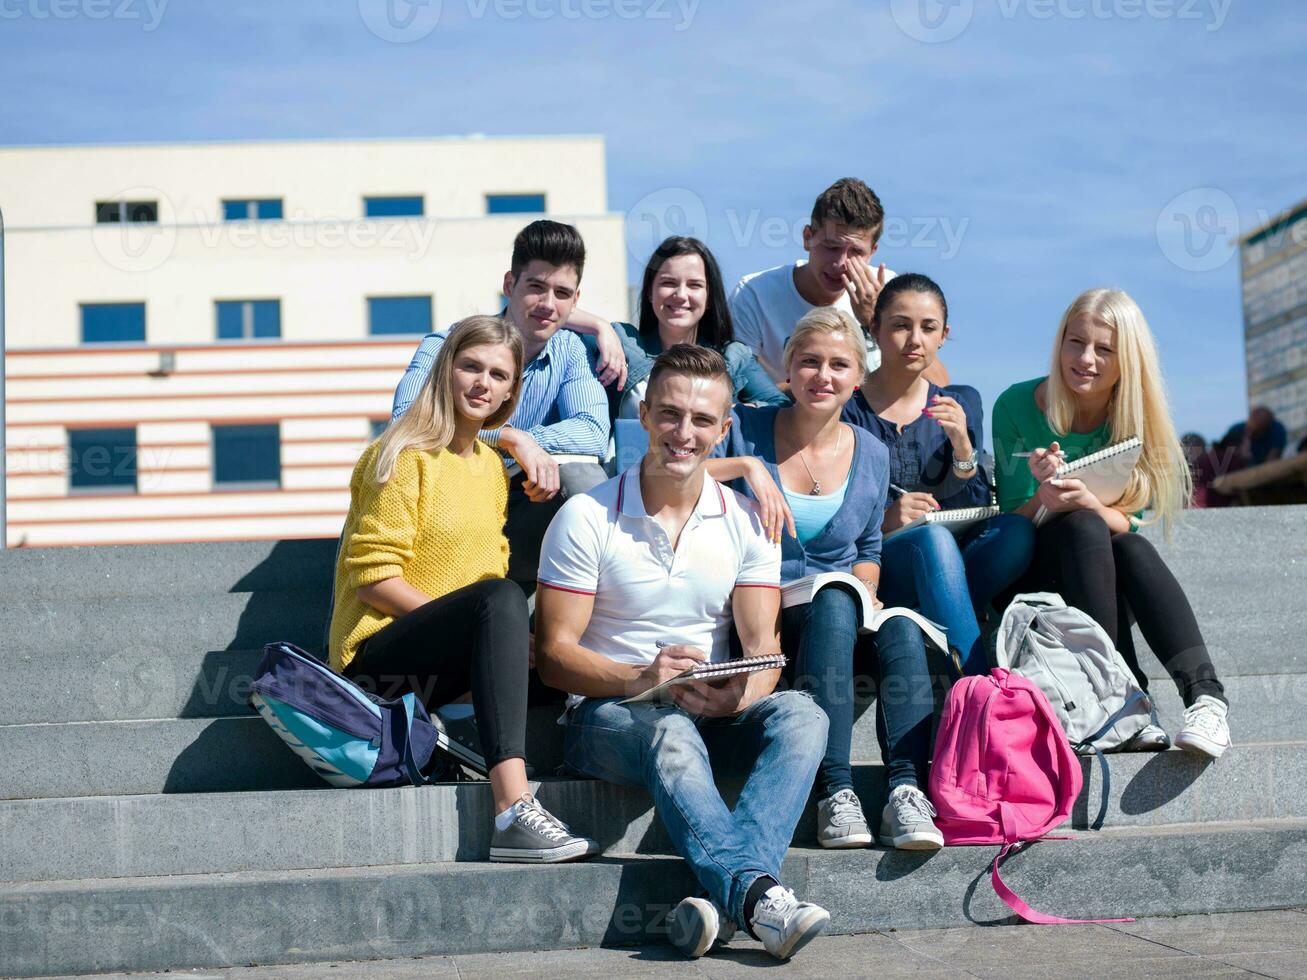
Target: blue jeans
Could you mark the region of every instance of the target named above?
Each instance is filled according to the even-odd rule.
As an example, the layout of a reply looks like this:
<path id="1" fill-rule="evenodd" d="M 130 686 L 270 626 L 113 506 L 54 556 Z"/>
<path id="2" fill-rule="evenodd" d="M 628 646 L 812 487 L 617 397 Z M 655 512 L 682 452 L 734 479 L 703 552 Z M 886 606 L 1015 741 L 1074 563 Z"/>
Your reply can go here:
<path id="1" fill-rule="evenodd" d="M 877 736 L 891 789 L 899 784 L 924 785 L 934 704 L 932 681 L 923 633 L 915 624 L 901 617 L 887 621 L 875 635 L 858 635 L 859 607 L 853 596 L 842 588 L 826 588 L 817 593 L 812 603 L 782 610 L 782 648 L 789 659 L 785 673 L 796 688 L 809 691 L 830 720 L 827 741 L 815 783 L 820 799 L 852 787 L 850 758 L 854 708 L 854 660 L 874 670 L 877 692 L 876 714 Z"/>
<path id="2" fill-rule="evenodd" d="M 677 852 L 689 863 L 702 887 L 739 925 L 746 928 L 744 902 L 750 886 L 763 874 L 779 880 L 781 864 L 807 800 L 826 739 L 827 719 L 811 698 L 790 690 L 762 698 L 739 715 L 722 718 L 698 718 L 673 705 L 649 703 L 621 704 L 618 699 L 587 699 L 570 710 L 565 739 L 566 766 L 583 774 L 621 785 L 646 787 Z M 733 812 L 726 806 L 714 782 L 714 773 L 743 775 L 747 778 Z"/>
<path id="3" fill-rule="evenodd" d="M 879 596 L 887 606 L 909 606 L 946 628 L 950 646 L 956 651 L 963 675 L 985 674 L 988 670 L 987 657 L 981 639 L 976 610 L 983 611 L 993 599 L 1026 572 L 1034 553 L 1035 532 L 1032 522 L 1017 514 L 1001 514 L 968 529 L 960 538 L 941 525 L 922 525 L 888 539 L 882 546 Z"/>

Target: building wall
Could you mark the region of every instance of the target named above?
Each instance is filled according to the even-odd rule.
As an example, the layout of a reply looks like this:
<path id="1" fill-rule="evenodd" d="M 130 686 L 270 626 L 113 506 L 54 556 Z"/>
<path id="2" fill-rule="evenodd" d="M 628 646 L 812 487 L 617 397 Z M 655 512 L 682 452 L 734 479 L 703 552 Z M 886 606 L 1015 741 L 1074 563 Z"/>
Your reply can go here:
<path id="1" fill-rule="evenodd" d="M 588 243 L 582 302 L 589 308 L 621 314 L 627 303 L 623 218 L 606 212 L 602 140 L 574 139 L 380 141 L 143 147 L 0 149 L 0 204 L 6 217 L 8 543 L 30 545 L 336 535 L 348 506 L 348 476 L 376 421 L 388 418 L 394 386 L 410 359 L 418 335 L 368 335 L 367 298 L 373 296 L 430 295 L 437 328 L 472 313 L 496 311 L 515 233 L 537 214 L 486 215 L 486 193 L 544 193 L 548 216 L 576 223 Z M 212 470 L 212 423 L 280 423 L 281 487 L 215 491 Z M 136 493 L 70 490 L 68 430 L 134 426 L 139 456 Z M 146 319 L 145 343 L 82 344 L 80 303 L 143 302 Z M 216 340 L 216 300 L 280 300 L 281 337 L 267 340 Z M 94 224 L 96 200 L 158 200 L 159 224 Z M 423 196 L 426 214 L 419 218 L 363 219 L 364 196 Z M 282 198 L 283 221 L 222 221 L 223 199 Z"/>

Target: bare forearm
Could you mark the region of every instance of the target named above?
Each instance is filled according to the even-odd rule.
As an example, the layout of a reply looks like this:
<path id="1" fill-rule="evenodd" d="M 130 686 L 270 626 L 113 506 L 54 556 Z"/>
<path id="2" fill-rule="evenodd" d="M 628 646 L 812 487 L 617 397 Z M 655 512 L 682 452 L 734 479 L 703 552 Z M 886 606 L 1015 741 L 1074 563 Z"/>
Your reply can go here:
<path id="1" fill-rule="evenodd" d="M 747 478 L 753 461 L 753 457 L 732 457 L 714 458 L 707 460 L 706 467 L 708 474 L 716 481 L 720 483 L 728 483 L 734 480 Z"/>
<path id="2" fill-rule="evenodd" d="M 401 577 L 397 576 L 382 581 L 361 586 L 356 591 L 357 597 L 366 604 L 389 616 L 400 617 L 432 601 L 432 597 L 411 585 Z"/>
<path id="3" fill-rule="evenodd" d="M 548 686 L 573 694 L 597 698 L 631 696 L 642 691 L 640 667 L 619 663 L 589 650 L 577 643 L 554 640 L 541 644 L 537 652 L 537 669 L 541 678 Z"/>
<path id="4" fill-rule="evenodd" d="M 1130 517 L 1115 508 L 1100 504 L 1095 510 L 1107 525 L 1108 529 L 1114 534 L 1119 533 L 1126 533 L 1130 531 L 1131 525 Z"/>
<path id="5" fill-rule="evenodd" d="M 574 308 L 565 325 L 568 329 L 580 334 L 595 335 L 604 329 L 610 327 L 610 321 L 602 318 L 595 314 L 578 308 Z"/>

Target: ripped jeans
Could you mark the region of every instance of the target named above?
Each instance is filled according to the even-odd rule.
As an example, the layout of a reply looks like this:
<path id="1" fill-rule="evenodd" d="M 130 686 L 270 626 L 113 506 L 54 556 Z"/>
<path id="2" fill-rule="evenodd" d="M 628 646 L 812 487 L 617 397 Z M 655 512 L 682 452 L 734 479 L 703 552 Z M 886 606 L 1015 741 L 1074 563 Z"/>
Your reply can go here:
<path id="1" fill-rule="evenodd" d="M 585 699 L 569 711 L 565 742 L 565 761 L 573 771 L 620 785 L 646 787 L 677 852 L 689 863 L 702 887 L 743 928 L 747 890 L 759 876 L 768 875 L 780 881 L 780 867 L 808 798 L 816 771 L 827 744 L 827 718 L 810 696 L 792 690 L 765 696 L 738 715 L 721 718 L 694 717 L 676 706 L 644 702 L 622 705 L 618 699 Z M 726 806 L 714 781 L 714 774 L 744 776 L 746 780 L 733 811 Z"/>

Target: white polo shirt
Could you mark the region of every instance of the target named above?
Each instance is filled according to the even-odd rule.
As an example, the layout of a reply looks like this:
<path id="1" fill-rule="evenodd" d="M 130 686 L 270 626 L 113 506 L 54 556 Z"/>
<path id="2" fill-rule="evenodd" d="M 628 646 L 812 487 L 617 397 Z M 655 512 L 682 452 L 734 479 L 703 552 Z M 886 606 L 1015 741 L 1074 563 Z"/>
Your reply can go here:
<path id="1" fill-rule="evenodd" d="M 659 641 L 692 645 L 709 652 L 711 661 L 728 660 L 732 613 L 732 593 L 736 587 L 780 588 L 780 547 L 767 539 L 751 502 L 704 474 L 703 490 L 675 549 L 666 530 L 646 512 L 640 489 L 640 462 L 621 474 L 581 495 L 571 497 L 554 517 L 543 540 L 538 577 L 543 586 L 594 596 L 593 612 L 580 644 L 615 661 L 643 666 L 655 660 Z"/>
<path id="2" fill-rule="evenodd" d="M 734 338 L 750 347 L 760 363 L 775 382 L 780 383 L 785 379 L 783 351 L 786 343 L 798 322 L 804 315 L 818 308 L 802 297 L 794 283 L 794 271 L 807 263 L 802 260 L 744 276 L 732 294 L 730 301 Z M 874 341 L 867 336 L 867 369 L 876 370 L 880 362 L 880 352 Z M 853 316 L 852 306 L 847 294 L 842 294 L 833 307 Z M 887 281 L 896 275 L 886 269 Z"/>

